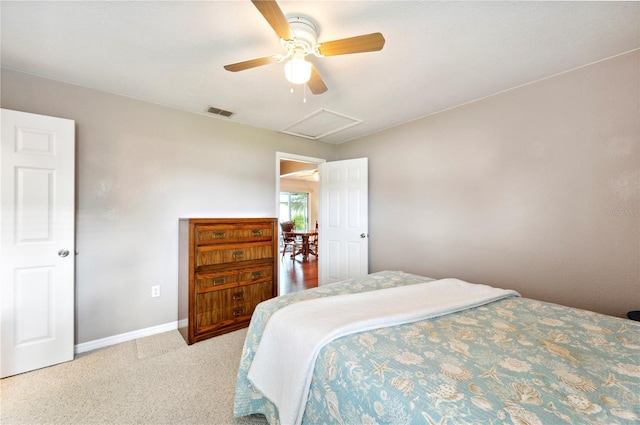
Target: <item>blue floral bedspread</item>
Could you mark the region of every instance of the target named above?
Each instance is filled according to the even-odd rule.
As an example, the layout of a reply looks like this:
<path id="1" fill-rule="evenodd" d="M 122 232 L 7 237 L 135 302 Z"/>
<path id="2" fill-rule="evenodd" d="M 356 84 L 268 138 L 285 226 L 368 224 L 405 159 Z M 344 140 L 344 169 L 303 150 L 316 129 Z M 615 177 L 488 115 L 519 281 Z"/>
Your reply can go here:
<path id="1" fill-rule="evenodd" d="M 509 298 L 479 307 L 423 321 L 345 336 L 326 345 L 319 353 L 303 420 L 307 424 L 507 424 L 625 424 L 640 423 L 640 323 L 524 298 Z M 272 425 L 279 424 L 277 409 L 247 380 L 247 374 L 266 323 L 272 314 L 285 305 L 313 298 L 421 283 L 432 279 L 404 273 L 386 271 L 272 299 L 259 305 L 254 313 L 245 341 L 236 386 L 234 412 L 237 417 L 261 412 Z"/>

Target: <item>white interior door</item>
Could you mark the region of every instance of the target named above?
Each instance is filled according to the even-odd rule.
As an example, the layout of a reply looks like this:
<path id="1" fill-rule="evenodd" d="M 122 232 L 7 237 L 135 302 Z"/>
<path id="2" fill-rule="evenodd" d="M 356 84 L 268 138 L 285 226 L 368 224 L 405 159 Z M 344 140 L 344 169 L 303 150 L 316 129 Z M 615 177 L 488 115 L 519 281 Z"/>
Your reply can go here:
<path id="1" fill-rule="evenodd" d="M 322 259 L 319 269 L 319 285 L 326 284 L 368 274 L 368 158 L 363 158 L 349 160 L 328 162 L 319 165 L 321 201 L 320 202 L 319 240 L 320 246 L 319 252 Z"/>
<path id="2" fill-rule="evenodd" d="M 1 109 L 0 174 L 0 311 L 1 347 L 0 376 L 4 377 L 71 360 L 74 355 L 74 286 L 75 136 L 75 121 Z"/>

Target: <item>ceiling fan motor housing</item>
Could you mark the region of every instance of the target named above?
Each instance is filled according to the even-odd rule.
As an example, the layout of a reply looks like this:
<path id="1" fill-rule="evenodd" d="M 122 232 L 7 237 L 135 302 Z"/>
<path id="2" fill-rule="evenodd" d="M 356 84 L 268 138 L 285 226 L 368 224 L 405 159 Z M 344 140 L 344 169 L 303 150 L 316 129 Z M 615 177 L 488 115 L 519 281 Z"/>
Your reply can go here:
<path id="1" fill-rule="evenodd" d="M 314 48 L 317 43 L 317 30 L 315 24 L 310 20 L 306 18 L 298 16 L 288 17 L 287 20 L 295 36 L 295 43 L 293 47 L 302 47 L 306 54 L 312 53 Z"/>

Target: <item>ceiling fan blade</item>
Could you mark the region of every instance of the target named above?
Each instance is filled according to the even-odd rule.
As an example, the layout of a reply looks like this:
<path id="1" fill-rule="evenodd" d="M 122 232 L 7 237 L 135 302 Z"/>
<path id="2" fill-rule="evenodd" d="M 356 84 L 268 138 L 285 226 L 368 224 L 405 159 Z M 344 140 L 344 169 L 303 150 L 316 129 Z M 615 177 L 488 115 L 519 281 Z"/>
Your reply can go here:
<path id="1" fill-rule="evenodd" d="M 294 36 L 293 32 L 286 18 L 279 7 L 276 1 L 272 0 L 251 0 L 254 5 L 260 12 L 274 30 L 279 37 L 285 40 L 292 40 Z"/>
<path id="2" fill-rule="evenodd" d="M 371 33 L 373 34 L 364 35 L 321 43 L 318 49 L 319 53 L 324 56 L 331 56 L 356 53 L 378 51 L 382 49 L 385 43 L 385 39 L 381 33 Z"/>
<path id="3" fill-rule="evenodd" d="M 259 58 L 245 61 L 227 65 L 224 66 L 225 69 L 232 72 L 236 72 L 256 67 L 278 62 L 281 60 L 276 57 L 270 56 L 267 57 Z"/>
<path id="4" fill-rule="evenodd" d="M 327 91 L 328 89 L 314 65 L 312 66 L 312 70 L 310 78 L 307 84 L 309 88 L 314 95 L 318 95 L 323 93 Z"/>

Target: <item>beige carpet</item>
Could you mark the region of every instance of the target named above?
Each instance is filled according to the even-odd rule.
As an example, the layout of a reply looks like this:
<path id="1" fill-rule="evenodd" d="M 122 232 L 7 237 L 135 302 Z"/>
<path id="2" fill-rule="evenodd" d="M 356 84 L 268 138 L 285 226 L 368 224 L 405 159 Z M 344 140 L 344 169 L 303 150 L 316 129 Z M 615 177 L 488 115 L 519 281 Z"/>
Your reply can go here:
<path id="1" fill-rule="evenodd" d="M 1 425 L 20 424 L 215 424 L 263 425 L 267 423 L 262 415 L 239 418 L 233 418 L 233 402 L 236 375 L 246 329 L 217 337 L 188 346 L 176 330 L 77 355 L 74 361 L 7 378 L 0 381 L 0 421 Z"/>

